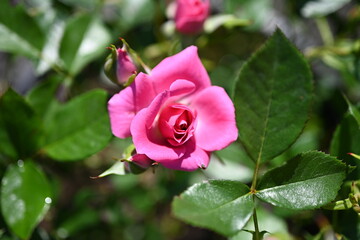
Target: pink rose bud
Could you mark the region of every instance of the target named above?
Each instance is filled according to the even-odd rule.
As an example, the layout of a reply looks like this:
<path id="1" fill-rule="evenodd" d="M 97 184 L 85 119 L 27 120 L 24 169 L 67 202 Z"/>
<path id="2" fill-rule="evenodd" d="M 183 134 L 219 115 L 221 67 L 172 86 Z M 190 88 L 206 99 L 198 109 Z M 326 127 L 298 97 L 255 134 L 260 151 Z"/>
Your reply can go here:
<path id="1" fill-rule="evenodd" d="M 135 174 L 139 174 L 145 171 L 150 167 L 152 166 L 153 162 L 153 161 L 143 154 L 136 154 L 132 156 L 129 161 L 125 161 L 125 168 L 127 172 Z"/>
<path id="2" fill-rule="evenodd" d="M 125 48 L 124 47 L 122 48 L 117 49 L 117 78 L 119 83 L 122 84 L 126 83 L 132 75 L 136 74 L 136 67 L 128 54 Z"/>
<path id="3" fill-rule="evenodd" d="M 136 67 L 128 53 L 126 49 L 126 45 L 125 45 L 121 48 L 115 49 L 117 48 L 113 45 L 109 48 L 112 52 L 111 53 L 108 57 L 105 64 L 105 74 L 115 83 L 122 85 L 126 85 L 129 81 L 130 80 L 135 77 L 136 73 Z"/>
<path id="4" fill-rule="evenodd" d="M 180 32 L 184 34 L 195 34 L 202 31 L 204 22 L 208 16 L 210 7 L 210 0 L 177 0 L 177 4 L 175 17 L 176 29 Z"/>

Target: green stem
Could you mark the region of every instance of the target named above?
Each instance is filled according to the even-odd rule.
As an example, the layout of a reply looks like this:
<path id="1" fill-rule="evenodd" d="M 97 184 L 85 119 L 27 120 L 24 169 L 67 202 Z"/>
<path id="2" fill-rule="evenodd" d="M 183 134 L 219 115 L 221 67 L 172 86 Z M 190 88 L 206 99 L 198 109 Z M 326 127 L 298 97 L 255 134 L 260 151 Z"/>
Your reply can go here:
<path id="1" fill-rule="evenodd" d="M 327 46 L 332 45 L 334 44 L 334 40 L 330 27 L 326 18 L 322 17 L 318 18 L 315 18 L 315 21 L 319 30 L 320 34 L 324 44 Z"/>
<path id="2" fill-rule="evenodd" d="M 261 240 L 261 235 L 259 229 L 256 210 L 254 207 L 253 215 L 253 219 L 255 230 L 254 234 L 253 235 L 253 240 Z M 253 199 L 255 202 L 255 197 Z"/>
<path id="3" fill-rule="evenodd" d="M 354 206 L 353 205 L 348 197 L 347 199 L 341 200 L 327 204 L 321 208 L 331 210 L 345 210 L 350 209 Z"/>
<path id="4" fill-rule="evenodd" d="M 259 161 L 257 161 L 253 175 L 252 185 L 251 186 L 250 191 L 253 193 L 257 192 L 256 191 L 257 179 L 259 171 L 260 165 Z"/>
<path id="5" fill-rule="evenodd" d="M 62 86 L 61 84 L 61 89 L 59 90 L 58 95 L 57 97 L 60 102 L 64 102 L 68 99 L 70 90 L 73 83 L 74 78 L 72 76 L 68 75 L 63 81 Z"/>

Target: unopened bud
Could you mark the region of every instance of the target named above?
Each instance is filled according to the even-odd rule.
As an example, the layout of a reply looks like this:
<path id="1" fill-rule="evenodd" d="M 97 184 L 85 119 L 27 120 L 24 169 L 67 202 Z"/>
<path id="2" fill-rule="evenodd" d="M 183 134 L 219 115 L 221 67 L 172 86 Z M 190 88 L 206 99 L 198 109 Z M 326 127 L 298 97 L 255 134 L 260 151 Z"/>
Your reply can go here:
<path id="1" fill-rule="evenodd" d="M 143 172 L 152 166 L 153 161 L 143 154 L 134 154 L 130 159 L 130 160 L 125 162 L 125 167 L 126 171 L 135 174 L 139 174 Z"/>
<path id="2" fill-rule="evenodd" d="M 129 82 L 132 82 L 136 75 L 136 67 L 133 61 L 129 55 L 125 45 L 121 48 L 116 49 L 115 45 L 111 45 L 110 49 L 112 53 L 107 57 L 104 68 L 106 76 L 115 83 L 125 86 L 129 85 Z"/>

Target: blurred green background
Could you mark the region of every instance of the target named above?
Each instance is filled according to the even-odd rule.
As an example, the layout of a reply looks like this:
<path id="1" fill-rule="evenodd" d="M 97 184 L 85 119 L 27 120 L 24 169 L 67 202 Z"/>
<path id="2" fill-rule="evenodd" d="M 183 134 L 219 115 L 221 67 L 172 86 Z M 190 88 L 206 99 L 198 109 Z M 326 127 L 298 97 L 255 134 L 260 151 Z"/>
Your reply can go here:
<path id="1" fill-rule="evenodd" d="M 315 83 L 315 98 L 312 115 L 304 132 L 292 148 L 277 158 L 288 158 L 301 151 L 316 149 L 329 152 L 332 135 L 348 108 L 341 94 L 345 93 L 352 103 L 360 103 L 360 1 L 332 0 L 315 1 L 315 5 L 307 0 L 212 0 L 211 16 L 206 23 L 204 33 L 194 36 L 183 36 L 174 31 L 168 7 L 172 0 L 0 0 L 0 97 L 10 87 L 23 96 L 25 100 L 18 99 L 13 108 L 24 107 L 22 101 L 41 107 L 35 110 L 41 116 L 45 116 L 46 101 L 53 98 L 60 102 L 65 102 L 96 88 L 106 89 L 107 98 L 121 89 L 106 78 L 103 72 L 103 65 L 106 57 L 110 52 L 105 48 L 111 44 L 121 47 L 120 37 L 124 38 L 151 68 L 164 58 L 191 44 L 199 46 L 199 55 L 208 71 L 214 85 L 223 86 L 231 95 L 233 82 L 241 66 L 278 26 L 304 54 L 312 66 Z M 251 181 L 253 164 L 238 142 L 214 155 L 209 168 L 190 173 L 170 170 L 159 167 L 139 175 L 111 176 L 99 179 L 89 178 L 99 175 L 113 164 L 115 157 L 119 159 L 131 140 L 121 140 L 113 137 L 108 145 L 102 146 L 88 157 L 69 161 L 63 161 L 41 151 L 33 154 L 10 154 L 6 145 L 0 146 L 0 177 L 4 176 L 9 167 L 22 166 L 31 156 L 36 171 L 44 174 L 47 182 L 43 188 L 32 188 L 28 195 L 40 195 L 49 190 L 51 197 L 51 207 L 29 239 L 78 239 L 175 240 L 226 239 L 213 232 L 189 226 L 174 218 L 171 213 L 171 200 L 193 183 L 212 178 L 240 180 L 245 183 Z M 259 212 L 260 226 L 274 234 L 273 239 L 312 239 L 317 235 L 321 239 L 326 239 L 325 234 L 329 229 L 340 232 L 352 239 L 360 239 L 360 228 L 357 215 L 351 211 L 333 214 L 322 211 L 309 211 L 295 212 L 264 205 Z M 2 215 L 0 219 L 0 239 L 18 239 L 5 222 Z M 13 128 L 21 133 L 22 123 L 29 120 L 29 115 L 15 114 Z M 251 234 L 243 232 L 231 240 L 250 239 Z M 0 140 L 4 139 L 6 124 L 4 119 L 0 129 Z M 0 114 L 9 113 L 4 100 Z M 25 139 L 23 144 L 30 147 L 32 139 Z M 345 155 L 339 157 L 353 163 L 351 158 Z M 268 167 L 278 166 L 276 159 Z M 16 177 L 7 176 L 10 181 L 16 181 Z M 360 150 L 358 144 L 354 149 Z"/>

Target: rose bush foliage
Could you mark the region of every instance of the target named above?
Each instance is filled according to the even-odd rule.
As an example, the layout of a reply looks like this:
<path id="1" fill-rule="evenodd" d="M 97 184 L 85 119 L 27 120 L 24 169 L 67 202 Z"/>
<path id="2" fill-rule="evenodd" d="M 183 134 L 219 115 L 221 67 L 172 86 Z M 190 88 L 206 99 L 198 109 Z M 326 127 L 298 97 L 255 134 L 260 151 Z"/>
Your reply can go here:
<path id="1" fill-rule="evenodd" d="M 224 148 L 237 139 L 238 133 L 235 121 L 235 110 L 231 100 L 223 88 L 211 85 L 209 77 L 198 56 L 196 47 L 190 46 L 181 52 L 162 61 L 148 74 L 140 73 L 131 85 L 113 96 L 108 103 L 112 133 L 120 138 L 132 137 L 138 156 L 134 158 L 138 161 L 146 161 L 150 159 L 168 168 L 179 170 L 191 171 L 208 166 L 211 152 Z"/>

